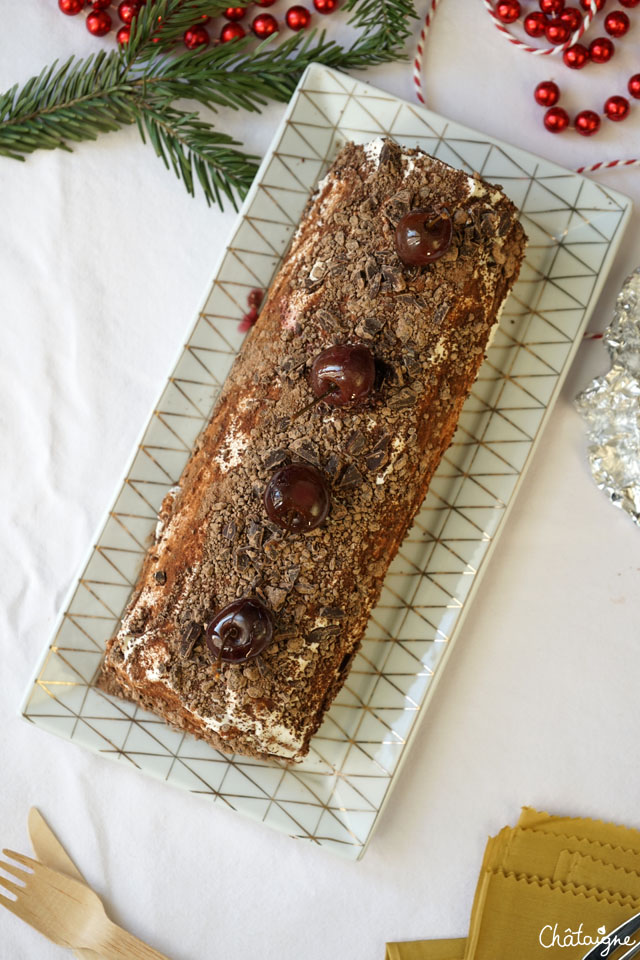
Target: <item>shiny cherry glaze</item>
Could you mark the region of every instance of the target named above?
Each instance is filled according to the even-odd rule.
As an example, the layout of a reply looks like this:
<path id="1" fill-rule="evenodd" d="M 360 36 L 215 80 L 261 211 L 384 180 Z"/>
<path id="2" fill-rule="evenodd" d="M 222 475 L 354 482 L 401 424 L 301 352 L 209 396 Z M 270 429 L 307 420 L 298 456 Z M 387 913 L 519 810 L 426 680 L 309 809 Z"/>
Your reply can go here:
<path id="1" fill-rule="evenodd" d="M 376 374 L 374 357 L 367 347 L 360 345 L 336 345 L 323 350 L 315 359 L 311 368 L 310 382 L 312 391 L 317 398 L 322 397 L 329 405 L 340 406 L 364 399 L 373 390 Z"/>
<path id="2" fill-rule="evenodd" d="M 311 465 L 300 463 L 295 463 L 280 468 L 273 475 L 266 488 L 263 499 L 266 512 L 271 520 L 286 531 L 296 533 L 304 533 L 313 530 L 325 520 L 330 508 L 330 492 L 326 481 L 321 472 Z"/>
<path id="3" fill-rule="evenodd" d="M 397 225 L 395 239 L 396 250 L 399 257 L 406 265 L 417 266 L 424 266 L 437 260 L 445 254 L 451 245 L 452 235 L 452 222 L 447 210 L 425 209 L 414 209 L 403 216 Z"/>
<path id="4" fill-rule="evenodd" d="M 274 631 L 272 613 L 259 599 L 251 597 L 234 601 L 218 611 L 206 628 L 205 637 L 208 649 L 213 659 L 231 663 L 241 663 L 257 656 L 268 646 L 272 639 Z"/>

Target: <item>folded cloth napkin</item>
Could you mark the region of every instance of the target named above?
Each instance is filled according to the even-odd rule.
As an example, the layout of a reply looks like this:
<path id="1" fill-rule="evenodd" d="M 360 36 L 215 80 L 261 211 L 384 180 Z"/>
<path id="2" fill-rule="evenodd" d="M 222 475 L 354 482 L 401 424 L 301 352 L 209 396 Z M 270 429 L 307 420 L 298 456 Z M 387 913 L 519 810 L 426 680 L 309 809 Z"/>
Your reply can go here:
<path id="1" fill-rule="evenodd" d="M 596 820 L 553 816 L 525 806 L 515 828 L 506 827 L 488 840 L 476 890 L 467 940 L 438 940 L 387 944 L 386 960 L 556 960 L 580 960 L 595 943 L 610 943 L 610 955 L 614 954 L 616 945 L 610 935 L 622 923 L 640 912 L 640 831 Z M 640 941 L 640 932 L 626 945 Z"/>

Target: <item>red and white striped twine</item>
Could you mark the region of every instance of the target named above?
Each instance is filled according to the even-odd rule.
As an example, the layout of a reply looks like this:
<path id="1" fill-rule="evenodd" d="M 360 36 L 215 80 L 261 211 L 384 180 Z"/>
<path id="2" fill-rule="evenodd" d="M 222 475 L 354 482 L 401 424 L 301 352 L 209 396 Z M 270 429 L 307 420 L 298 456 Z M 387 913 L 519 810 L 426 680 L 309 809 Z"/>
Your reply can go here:
<path id="1" fill-rule="evenodd" d="M 504 24 L 500 22 L 496 15 L 492 0 L 482 0 L 495 26 L 508 41 L 525 52 L 539 56 L 551 56 L 561 54 L 570 46 L 578 41 L 586 31 L 597 12 L 596 0 L 590 0 L 590 8 L 586 13 L 579 29 L 563 45 L 536 48 L 529 45 L 513 35 Z M 422 81 L 423 61 L 426 39 L 433 22 L 437 8 L 441 0 L 429 0 L 426 15 L 418 40 L 413 66 L 413 77 L 416 97 L 420 103 L 426 104 Z M 640 165 L 640 158 L 599 161 L 594 164 L 576 168 L 577 173 L 587 173 L 619 167 Z"/>

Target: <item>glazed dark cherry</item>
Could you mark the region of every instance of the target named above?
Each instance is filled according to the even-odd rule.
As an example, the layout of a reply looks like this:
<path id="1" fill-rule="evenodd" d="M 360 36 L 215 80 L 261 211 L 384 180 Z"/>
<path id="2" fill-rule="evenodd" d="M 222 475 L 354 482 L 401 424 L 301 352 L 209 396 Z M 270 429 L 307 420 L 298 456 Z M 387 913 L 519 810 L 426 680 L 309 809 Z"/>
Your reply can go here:
<path id="1" fill-rule="evenodd" d="M 325 520 L 330 508 L 330 494 L 327 482 L 320 471 L 308 464 L 295 463 L 280 468 L 274 474 L 268 484 L 264 494 L 264 504 L 268 517 L 276 524 L 288 532 L 297 533 L 306 533 L 316 528 Z"/>
<path id="2" fill-rule="evenodd" d="M 405 265 L 416 266 L 425 266 L 437 260 L 445 254 L 451 245 L 452 235 L 452 222 L 447 210 L 423 209 L 415 209 L 403 216 L 397 225 L 395 238 L 396 252 Z"/>
<path id="3" fill-rule="evenodd" d="M 241 663 L 257 656 L 268 646 L 272 639 L 274 630 L 272 615 L 268 608 L 257 598 L 245 598 L 230 603 L 217 613 L 206 628 L 205 637 L 208 649 L 214 661 L 223 661 L 229 663 Z"/>
<path id="4" fill-rule="evenodd" d="M 374 357 L 367 347 L 360 345 L 335 345 L 324 350 L 316 357 L 311 367 L 310 382 L 312 391 L 317 398 L 323 398 L 329 405 L 340 406 L 366 398 L 374 387 L 376 373 Z"/>

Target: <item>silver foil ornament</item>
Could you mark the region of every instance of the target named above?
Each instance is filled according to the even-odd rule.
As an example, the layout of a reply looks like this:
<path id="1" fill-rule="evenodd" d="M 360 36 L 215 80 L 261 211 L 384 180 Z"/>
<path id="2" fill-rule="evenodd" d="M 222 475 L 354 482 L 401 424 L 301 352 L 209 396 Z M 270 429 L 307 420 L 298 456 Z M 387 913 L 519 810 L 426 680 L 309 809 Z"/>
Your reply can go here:
<path id="1" fill-rule="evenodd" d="M 599 488 L 603 490 L 614 504 L 627 512 L 635 523 L 640 526 L 640 266 L 626 280 L 617 298 L 614 315 L 603 337 L 612 359 L 612 367 L 608 373 L 595 379 L 576 399 L 576 406 L 586 423 L 589 442 L 588 454 L 592 473 Z"/>

